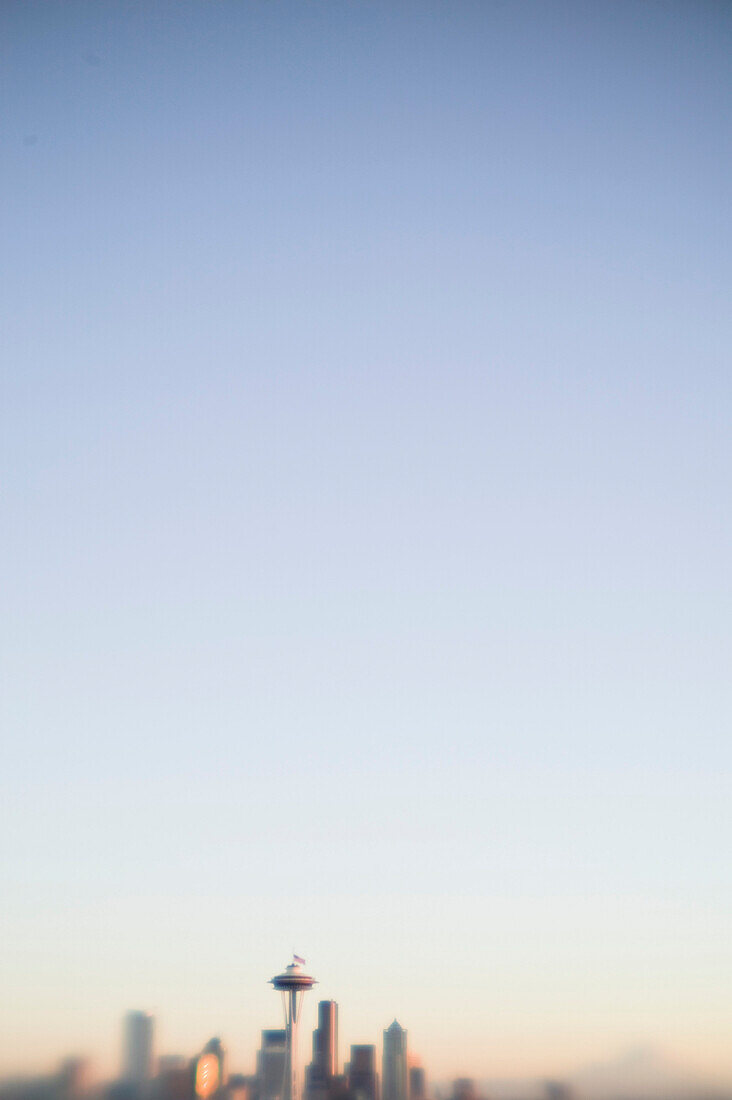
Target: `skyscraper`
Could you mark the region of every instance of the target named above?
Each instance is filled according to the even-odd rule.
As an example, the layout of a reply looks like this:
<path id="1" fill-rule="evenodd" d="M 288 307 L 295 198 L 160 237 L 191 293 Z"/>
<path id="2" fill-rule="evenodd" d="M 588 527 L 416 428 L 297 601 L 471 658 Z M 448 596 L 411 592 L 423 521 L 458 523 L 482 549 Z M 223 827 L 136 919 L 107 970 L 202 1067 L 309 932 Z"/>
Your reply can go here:
<path id="1" fill-rule="evenodd" d="M 226 1084 L 227 1080 L 226 1067 L 226 1051 L 219 1037 L 213 1037 L 206 1045 L 204 1049 L 204 1054 L 212 1054 L 216 1057 L 218 1064 L 218 1073 L 219 1085 L 223 1088 Z"/>
<path id="2" fill-rule="evenodd" d="M 318 1026 L 313 1035 L 313 1066 L 317 1068 L 321 1076 L 326 1080 L 338 1075 L 338 1007 L 336 1001 L 320 1001 L 318 1007 Z"/>
<path id="3" fill-rule="evenodd" d="M 154 1018 L 144 1011 L 132 1011 L 126 1015 L 124 1022 L 122 1070 L 122 1079 L 140 1089 L 152 1079 L 153 1057 L 153 1036 Z"/>
<path id="4" fill-rule="evenodd" d="M 261 1047 L 257 1056 L 257 1081 L 260 1100 L 281 1100 L 286 1067 L 287 1035 L 284 1029 L 272 1029 L 261 1031 Z"/>
<path id="5" fill-rule="evenodd" d="M 222 1094 L 226 1087 L 226 1052 L 219 1038 L 215 1037 L 208 1042 L 203 1051 L 196 1061 L 194 1078 L 195 1092 L 199 1100 L 207 1100 Z"/>
<path id="6" fill-rule="evenodd" d="M 336 1001 L 321 1001 L 318 1006 L 318 1026 L 313 1033 L 312 1063 L 307 1067 L 306 1080 L 306 1100 L 327 1100 L 345 1084 L 336 1080 L 338 1069 L 338 1007 Z"/>
<path id="7" fill-rule="evenodd" d="M 407 1033 L 395 1019 L 390 1027 L 383 1032 L 382 1080 L 383 1100 L 408 1100 L 407 1049 Z"/>
<path id="8" fill-rule="evenodd" d="M 357 1100 L 379 1100 L 378 1081 L 376 1070 L 376 1048 L 372 1045 L 353 1045 L 351 1048 L 350 1061 L 348 1069 L 348 1085 Z"/>

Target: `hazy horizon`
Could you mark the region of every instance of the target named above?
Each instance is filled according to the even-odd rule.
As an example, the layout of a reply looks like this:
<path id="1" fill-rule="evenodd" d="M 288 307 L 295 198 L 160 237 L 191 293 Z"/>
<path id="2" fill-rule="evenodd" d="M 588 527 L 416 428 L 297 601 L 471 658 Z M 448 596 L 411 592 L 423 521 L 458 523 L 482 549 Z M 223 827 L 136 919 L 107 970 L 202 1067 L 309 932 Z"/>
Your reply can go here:
<path id="1" fill-rule="evenodd" d="M 263 1027 L 279 1026 L 279 1004 L 266 981 L 297 950 L 322 982 L 315 993 L 340 1002 L 342 1043 L 375 1042 L 396 1015 L 432 1077 L 562 1076 L 636 1046 L 662 1049 L 702 1073 L 732 1081 L 732 885 L 730 869 L 730 471 L 730 72 L 732 8 L 713 3 L 258 2 L 23 2 L 0 10 L 4 62 L 3 681 L 0 715 L 7 743 L 0 801 L 2 889 L 0 1072 L 24 1072 L 80 1050 L 114 1073 L 123 1012 L 146 1007 L 160 1020 L 159 1049 L 187 1054 L 218 1033 L 245 1072 Z"/>

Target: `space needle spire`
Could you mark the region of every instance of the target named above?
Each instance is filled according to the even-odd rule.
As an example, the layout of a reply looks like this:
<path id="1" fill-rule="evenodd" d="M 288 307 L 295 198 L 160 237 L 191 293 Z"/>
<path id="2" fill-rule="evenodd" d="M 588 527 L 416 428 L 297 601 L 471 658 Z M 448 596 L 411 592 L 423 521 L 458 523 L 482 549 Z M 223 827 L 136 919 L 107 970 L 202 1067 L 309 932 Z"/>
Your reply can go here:
<path id="1" fill-rule="evenodd" d="M 297 1058 L 297 1031 L 304 993 L 317 984 L 313 978 L 304 972 L 305 960 L 293 954 L 293 960 L 283 972 L 270 979 L 270 983 L 282 993 L 282 997 L 286 1029 L 286 1053 L 282 1100 L 300 1100 Z"/>

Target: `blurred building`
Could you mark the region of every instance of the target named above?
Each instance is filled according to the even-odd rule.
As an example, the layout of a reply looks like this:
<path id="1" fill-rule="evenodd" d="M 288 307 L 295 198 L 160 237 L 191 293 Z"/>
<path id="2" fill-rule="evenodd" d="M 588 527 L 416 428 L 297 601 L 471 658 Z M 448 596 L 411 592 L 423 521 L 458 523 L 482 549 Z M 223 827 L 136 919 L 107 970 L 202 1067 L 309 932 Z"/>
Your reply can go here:
<path id="1" fill-rule="evenodd" d="M 195 1062 L 191 1062 L 180 1056 L 164 1056 L 159 1061 L 159 1074 L 154 1084 L 153 1093 L 156 1100 L 194 1100 Z M 118 1100 L 126 1100 L 123 1096 Z"/>
<path id="2" fill-rule="evenodd" d="M 351 1049 L 350 1060 L 348 1068 L 348 1086 L 355 1100 L 379 1100 L 379 1086 L 376 1068 L 376 1048 L 372 1045 L 352 1045 Z"/>
<path id="3" fill-rule="evenodd" d="M 414 1065 L 409 1068 L 409 1100 L 426 1100 L 426 1077 L 423 1067 Z"/>
<path id="4" fill-rule="evenodd" d="M 259 1100 L 277 1100 L 282 1097 L 286 1067 L 287 1035 L 284 1029 L 262 1030 L 261 1037 L 261 1047 L 257 1054 L 257 1091 Z"/>
<path id="5" fill-rule="evenodd" d="M 336 1076 L 338 1072 L 338 1006 L 336 1002 L 332 1001 L 321 1001 L 318 1006 L 318 1027 L 313 1034 L 313 1065 L 317 1067 L 325 1079 L 330 1079 Z"/>
<path id="6" fill-rule="evenodd" d="M 128 1013 L 124 1020 L 123 1033 L 122 1080 L 142 1090 L 153 1077 L 153 1040 L 154 1020 L 150 1014 L 140 1011 L 133 1011 Z"/>
<path id="7" fill-rule="evenodd" d="M 196 1095 L 202 1100 L 207 1100 L 211 1097 L 220 1097 L 225 1089 L 227 1077 L 226 1066 L 226 1052 L 220 1039 L 216 1037 L 211 1039 L 206 1045 L 196 1061 L 194 1077 Z"/>
<path id="8" fill-rule="evenodd" d="M 546 1081 L 545 1088 L 546 1100 L 572 1100 L 573 1095 L 571 1087 L 567 1082 L 553 1081 Z"/>
<path id="9" fill-rule="evenodd" d="M 110 1083 L 104 1092 L 105 1100 L 140 1100 L 142 1089 L 136 1085 L 128 1081 L 118 1080 Z"/>
<path id="10" fill-rule="evenodd" d="M 76 1057 L 68 1058 L 62 1063 L 58 1077 L 58 1096 L 64 1100 L 77 1100 L 89 1093 L 91 1086 L 91 1068 L 88 1059 Z"/>
<path id="11" fill-rule="evenodd" d="M 321 1001 L 318 1006 L 318 1026 L 313 1033 L 313 1044 L 312 1061 L 307 1068 L 306 1077 L 306 1093 L 308 1100 L 328 1100 L 337 1089 L 338 1061 L 338 1007 L 336 1001 Z M 341 1090 L 344 1083 L 340 1082 Z"/>
<path id="12" fill-rule="evenodd" d="M 408 1100 L 407 1043 L 407 1033 L 395 1019 L 390 1027 L 383 1032 L 382 1082 L 383 1100 Z"/>
<path id="13" fill-rule="evenodd" d="M 158 1068 L 158 1076 L 163 1076 L 167 1073 L 184 1069 L 188 1066 L 188 1061 L 184 1056 L 175 1054 L 160 1055 L 157 1062 Z"/>
<path id="14" fill-rule="evenodd" d="M 241 1074 L 230 1074 L 227 1083 L 227 1088 L 228 1100 L 256 1100 L 257 1094 L 257 1078 Z"/>
<path id="15" fill-rule="evenodd" d="M 452 1100 L 478 1100 L 478 1096 L 474 1080 L 470 1078 L 458 1078 L 453 1083 Z"/>
<path id="16" fill-rule="evenodd" d="M 85 1058 L 68 1058 L 61 1065 L 58 1072 L 49 1075 L 12 1078 L 0 1081 L 0 1100 L 87 1100 L 94 1095 L 92 1090 L 90 1064 Z"/>

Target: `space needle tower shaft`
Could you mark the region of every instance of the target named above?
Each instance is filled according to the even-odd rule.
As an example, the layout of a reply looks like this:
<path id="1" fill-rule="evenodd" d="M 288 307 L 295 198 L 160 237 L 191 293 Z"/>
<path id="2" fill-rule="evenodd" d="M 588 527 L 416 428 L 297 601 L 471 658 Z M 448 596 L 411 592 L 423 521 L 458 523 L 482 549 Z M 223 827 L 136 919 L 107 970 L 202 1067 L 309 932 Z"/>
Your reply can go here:
<path id="1" fill-rule="evenodd" d="M 286 1032 L 286 1054 L 282 1096 L 282 1100 L 300 1100 L 297 1058 L 297 1039 L 298 1025 L 301 1012 L 303 995 L 316 984 L 315 980 L 304 972 L 305 961 L 297 956 L 293 956 L 293 962 L 282 972 L 270 980 L 271 984 L 282 993 Z"/>

